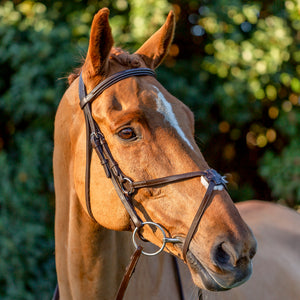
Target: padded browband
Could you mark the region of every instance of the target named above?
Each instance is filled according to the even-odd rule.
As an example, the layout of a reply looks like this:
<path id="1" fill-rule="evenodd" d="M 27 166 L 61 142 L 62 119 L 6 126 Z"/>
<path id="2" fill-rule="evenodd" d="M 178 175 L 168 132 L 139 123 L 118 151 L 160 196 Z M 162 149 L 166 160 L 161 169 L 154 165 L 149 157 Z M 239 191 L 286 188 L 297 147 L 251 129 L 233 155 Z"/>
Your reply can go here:
<path id="1" fill-rule="evenodd" d="M 138 68 L 134 69 L 131 69 L 123 71 L 116 73 L 102 81 L 87 95 L 84 95 L 82 98 L 80 94 L 80 107 L 83 109 L 87 103 L 90 103 L 105 90 L 116 83 L 124 79 L 135 76 L 147 76 L 147 75 L 151 76 L 156 77 L 156 73 L 152 70 L 148 68 Z M 79 91 L 85 91 L 85 87 L 79 87 Z M 79 84 L 83 84 L 83 82 L 82 77 L 79 83 Z M 82 76 L 80 73 L 80 77 Z"/>

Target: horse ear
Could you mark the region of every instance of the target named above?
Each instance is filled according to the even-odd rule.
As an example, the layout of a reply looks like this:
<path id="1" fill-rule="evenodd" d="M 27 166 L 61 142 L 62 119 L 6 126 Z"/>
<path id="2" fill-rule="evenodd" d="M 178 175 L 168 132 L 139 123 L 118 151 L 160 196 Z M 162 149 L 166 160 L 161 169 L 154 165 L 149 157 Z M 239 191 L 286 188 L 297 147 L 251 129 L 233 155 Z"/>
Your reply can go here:
<path id="1" fill-rule="evenodd" d="M 103 8 L 95 15 L 92 23 L 90 36 L 89 45 L 87 56 L 83 68 L 83 72 L 90 77 L 102 74 L 106 68 L 109 57 L 110 52 L 114 42 L 111 31 L 108 18 L 109 18 L 109 9 Z"/>
<path id="2" fill-rule="evenodd" d="M 163 60 L 167 54 L 173 39 L 175 28 L 175 16 L 173 11 L 170 11 L 166 20 L 165 24 L 154 34 L 136 51 L 136 54 L 140 55 L 148 67 L 154 69 L 158 67 Z"/>

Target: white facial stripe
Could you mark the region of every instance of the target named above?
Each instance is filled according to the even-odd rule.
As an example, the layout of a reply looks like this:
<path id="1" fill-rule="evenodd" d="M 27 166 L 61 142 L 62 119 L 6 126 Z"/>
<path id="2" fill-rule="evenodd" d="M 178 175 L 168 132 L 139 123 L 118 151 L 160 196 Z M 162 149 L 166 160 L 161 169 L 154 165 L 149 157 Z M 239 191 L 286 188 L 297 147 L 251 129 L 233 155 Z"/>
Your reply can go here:
<path id="1" fill-rule="evenodd" d="M 157 106 L 157 111 L 164 115 L 165 118 L 169 123 L 177 132 L 182 139 L 187 143 L 192 150 L 194 150 L 194 149 L 191 143 L 187 138 L 185 134 L 179 125 L 170 103 L 166 100 L 164 96 L 161 92 L 157 87 L 153 85 L 153 88 L 156 90 L 157 94 L 156 100 Z"/>
<path id="2" fill-rule="evenodd" d="M 205 177 L 201 176 L 201 182 L 207 190 L 207 187 L 208 189 L 209 184 L 206 180 Z M 223 190 L 224 186 L 222 185 L 216 185 L 215 187 L 214 185 L 214 190 L 219 190 L 219 191 Z"/>

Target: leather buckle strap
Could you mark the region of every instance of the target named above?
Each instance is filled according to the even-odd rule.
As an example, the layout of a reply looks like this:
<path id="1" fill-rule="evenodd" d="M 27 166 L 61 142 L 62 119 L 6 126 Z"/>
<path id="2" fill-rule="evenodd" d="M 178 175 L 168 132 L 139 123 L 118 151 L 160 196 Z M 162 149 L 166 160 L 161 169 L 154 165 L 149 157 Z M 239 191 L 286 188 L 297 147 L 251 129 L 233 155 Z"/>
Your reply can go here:
<path id="1" fill-rule="evenodd" d="M 103 152 L 103 148 L 102 148 L 99 136 L 94 132 L 92 132 L 91 135 L 91 143 L 97 154 L 103 167 L 107 178 L 111 178 L 111 173 L 109 169 L 109 163 L 105 156 Z"/>
<path id="2" fill-rule="evenodd" d="M 225 180 L 225 176 L 221 176 L 218 172 L 213 169 L 209 169 L 205 171 L 205 178 L 207 178 L 208 182 L 213 181 L 216 186 L 219 185 L 223 185 L 226 189 L 226 185 L 227 181 Z"/>

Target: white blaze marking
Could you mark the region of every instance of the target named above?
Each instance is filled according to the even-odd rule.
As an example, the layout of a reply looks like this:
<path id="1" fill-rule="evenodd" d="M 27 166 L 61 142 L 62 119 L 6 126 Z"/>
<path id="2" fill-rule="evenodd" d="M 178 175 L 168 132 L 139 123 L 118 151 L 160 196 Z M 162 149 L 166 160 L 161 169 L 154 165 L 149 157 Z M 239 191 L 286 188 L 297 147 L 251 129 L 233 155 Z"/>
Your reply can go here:
<path id="1" fill-rule="evenodd" d="M 170 103 L 166 100 L 164 96 L 161 92 L 157 87 L 153 85 L 153 88 L 156 90 L 157 94 L 156 100 L 157 106 L 157 111 L 164 115 L 165 118 L 170 124 L 177 132 L 180 136 L 189 146 L 193 151 L 194 149 L 192 145 L 179 125 Z"/>
<path id="2" fill-rule="evenodd" d="M 208 189 L 209 184 L 205 178 L 206 177 L 201 176 L 201 182 L 207 190 L 207 187 Z M 214 190 L 219 190 L 219 191 L 223 190 L 224 186 L 222 185 L 216 185 L 215 187 L 214 185 Z"/>

